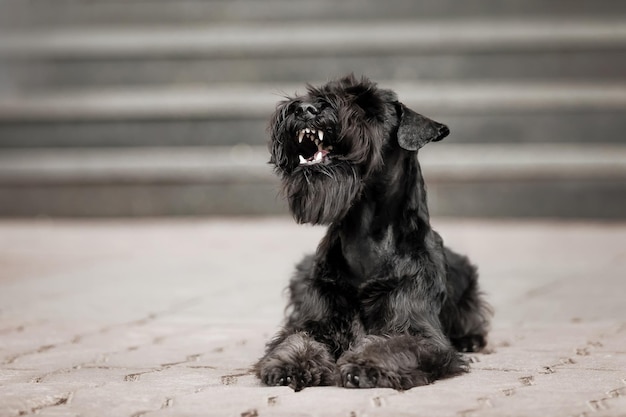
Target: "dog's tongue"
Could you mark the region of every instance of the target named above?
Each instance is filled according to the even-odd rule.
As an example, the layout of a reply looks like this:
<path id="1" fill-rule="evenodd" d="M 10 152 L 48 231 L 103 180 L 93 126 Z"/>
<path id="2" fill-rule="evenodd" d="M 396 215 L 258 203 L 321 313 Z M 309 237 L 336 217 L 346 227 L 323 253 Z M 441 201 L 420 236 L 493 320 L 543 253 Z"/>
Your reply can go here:
<path id="1" fill-rule="evenodd" d="M 328 150 L 322 149 L 324 150 L 319 150 L 311 157 L 307 159 L 306 159 L 301 155 L 299 156 L 300 164 L 303 165 L 305 164 L 308 165 L 319 163 L 323 161 L 325 157 L 329 152 Z"/>
<path id="2" fill-rule="evenodd" d="M 328 150 L 322 149 L 315 153 L 313 160 L 316 162 L 321 162 L 324 158 L 329 152 Z"/>

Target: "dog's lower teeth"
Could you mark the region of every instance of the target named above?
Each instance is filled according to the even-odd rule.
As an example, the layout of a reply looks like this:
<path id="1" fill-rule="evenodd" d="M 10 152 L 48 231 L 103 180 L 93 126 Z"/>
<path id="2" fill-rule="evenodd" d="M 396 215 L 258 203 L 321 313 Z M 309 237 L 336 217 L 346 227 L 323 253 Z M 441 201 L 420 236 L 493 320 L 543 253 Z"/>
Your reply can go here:
<path id="1" fill-rule="evenodd" d="M 315 155 L 315 161 L 317 162 L 321 162 L 323 158 L 323 153 L 321 152 L 317 152 Z"/>
<path id="2" fill-rule="evenodd" d="M 307 160 L 301 155 L 299 155 L 299 160 L 300 164 L 306 164 L 307 162 Z"/>

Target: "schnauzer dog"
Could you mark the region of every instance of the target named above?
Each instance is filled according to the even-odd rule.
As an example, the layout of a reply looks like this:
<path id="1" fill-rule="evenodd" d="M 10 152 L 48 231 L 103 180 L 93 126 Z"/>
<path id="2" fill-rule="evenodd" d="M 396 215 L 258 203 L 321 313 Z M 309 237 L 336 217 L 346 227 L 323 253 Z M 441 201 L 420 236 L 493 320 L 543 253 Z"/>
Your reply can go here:
<path id="1" fill-rule="evenodd" d="M 266 385 L 287 385 L 297 391 L 309 386 L 338 385 L 349 387 L 386 387 L 403 390 L 466 372 L 469 367 L 461 352 L 475 352 L 485 347 L 491 311 L 478 290 L 476 269 L 467 259 L 444 246 L 441 237 L 430 226 L 424 183 L 417 157 L 418 150 L 428 142 L 441 140 L 449 134 L 448 127 L 415 112 L 399 102 L 394 91 L 378 88 L 374 82 L 349 76 L 318 87 L 308 86 L 306 95 L 285 100 L 278 105 L 270 125 L 270 162 L 279 176 L 292 214 L 299 223 L 326 224 L 328 229 L 315 254 L 307 256 L 300 262 L 289 286 L 289 304 L 285 325 L 267 346 L 266 354 L 254 365 L 255 373 Z"/>

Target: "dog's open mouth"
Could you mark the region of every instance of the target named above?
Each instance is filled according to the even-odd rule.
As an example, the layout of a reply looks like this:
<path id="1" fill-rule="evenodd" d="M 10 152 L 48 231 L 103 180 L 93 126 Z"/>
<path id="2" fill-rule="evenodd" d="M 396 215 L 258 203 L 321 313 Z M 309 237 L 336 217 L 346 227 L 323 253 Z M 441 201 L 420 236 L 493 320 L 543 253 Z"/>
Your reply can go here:
<path id="1" fill-rule="evenodd" d="M 311 165 L 321 163 L 328 159 L 330 153 L 333 147 L 324 142 L 325 131 L 313 128 L 306 128 L 296 132 L 296 139 L 298 146 L 299 161 L 300 165 Z"/>

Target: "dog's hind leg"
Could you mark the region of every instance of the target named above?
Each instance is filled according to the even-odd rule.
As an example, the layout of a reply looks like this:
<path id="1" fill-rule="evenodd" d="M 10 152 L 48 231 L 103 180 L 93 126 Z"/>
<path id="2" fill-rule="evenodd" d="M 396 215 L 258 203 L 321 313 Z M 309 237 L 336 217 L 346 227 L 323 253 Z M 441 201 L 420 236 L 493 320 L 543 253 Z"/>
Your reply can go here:
<path id="1" fill-rule="evenodd" d="M 447 298 L 443 305 L 440 317 L 443 327 L 451 342 L 458 351 L 465 352 L 476 352 L 481 350 L 486 346 L 490 320 L 493 313 L 492 308 L 484 301 L 478 286 L 478 275 L 476 269 L 467 258 L 445 247 L 447 282 Z"/>

